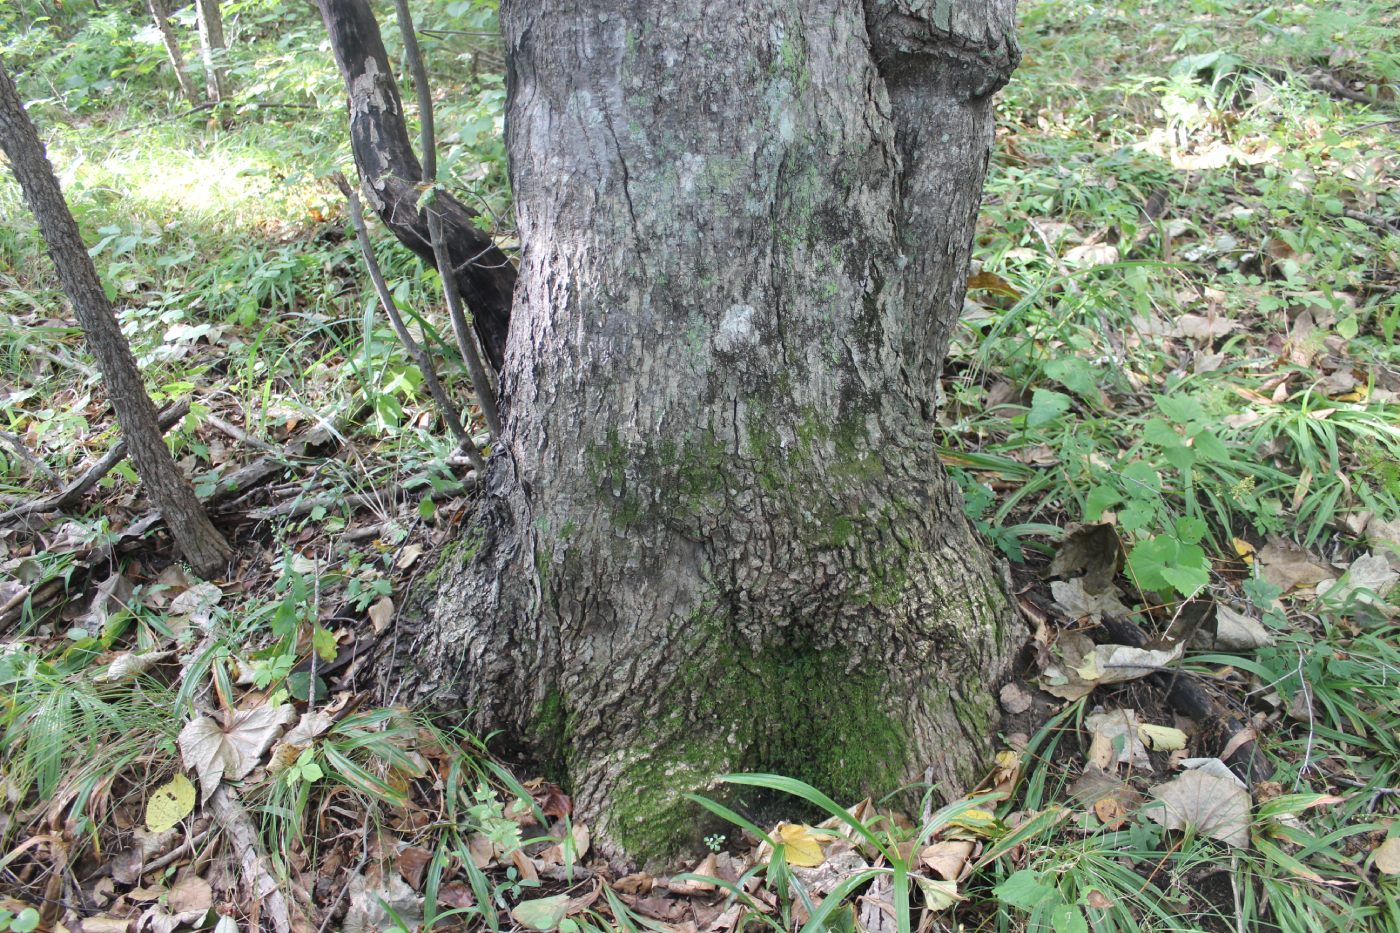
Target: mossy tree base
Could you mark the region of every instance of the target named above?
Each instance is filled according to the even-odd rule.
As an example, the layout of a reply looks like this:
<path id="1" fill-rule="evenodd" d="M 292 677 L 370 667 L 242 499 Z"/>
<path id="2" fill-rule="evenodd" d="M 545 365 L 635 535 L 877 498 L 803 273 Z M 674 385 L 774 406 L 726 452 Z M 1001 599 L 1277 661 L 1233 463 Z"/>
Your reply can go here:
<path id="1" fill-rule="evenodd" d="M 563 768 L 578 810 L 607 854 L 635 862 L 683 851 L 703 829 L 682 793 L 707 790 L 727 770 L 769 770 L 801 778 L 846 801 L 928 777 L 952 797 L 983 769 L 996 731 L 994 693 L 1022 637 L 991 561 L 964 521 L 957 492 L 939 467 L 933 438 L 939 363 L 961 304 L 971 234 L 991 133 L 990 97 L 1015 62 L 1009 3 L 913 13 L 902 0 L 770 0 L 717 19 L 682 1 L 578 9 L 552 0 L 502 0 L 510 73 L 508 140 L 524 252 L 501 390 L 508 402 L 505 443 L 492 462 L 470 543 L 441 569 L 417 667 L 420 689 L 466 710 L 474 727 L 507 734 Z"/>

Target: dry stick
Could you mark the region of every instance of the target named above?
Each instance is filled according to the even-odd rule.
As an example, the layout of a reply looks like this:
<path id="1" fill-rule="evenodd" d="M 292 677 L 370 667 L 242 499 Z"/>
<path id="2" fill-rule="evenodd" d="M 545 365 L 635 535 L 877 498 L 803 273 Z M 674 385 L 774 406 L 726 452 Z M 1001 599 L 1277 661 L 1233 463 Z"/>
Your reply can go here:
<path id="1" fill-rule="evenodd" d="M 484 471 L 485 465 L 470 436 L 463 426 L 458 412 L 440 382 L 430 357 L 408 329 L 386 284 L 371 245 L 359 199 L 344 177 L 338 173 L 334 177 L 335 182 L 347 199 L 352 222 L 363 257 L 379 300 L 397 335 L 422 373 L 432 396 L 449 428 L 461 447 L 472 459 L 477 469 Z"/>
<path id="2" fill-rule="evenodd" d="M 204 419 L 205 423 L 242 444 L 251 447 L 273 453 L 280 453 L 280 449 L 275 445 L 249 435 L 246 431 L 213 414 L 207 414 Z"/>
<path id="3" fill-rule="evenodd" d="M 61 489 L 62 481 L 58 474 L 44 462 L 44 460 L 30 450 L 19 436 L 10 432 L 0 430 L 0 439 L 10 446 L 15 452 L 29 467 L 32 475 L 42 475 L 54 489 Z"/>
<path id="4" fill-rule="evenodd" d="M 438 268 L 448 272 L 440 275 L 450 320 L 460 349 L 467 364 L 475 392 L 493 442 L 498 442 L 502 433 L 492 385 L 484 367 L 476 344 L 476 340 L 463 311 L 456 278 L 451 272 L 451 261 L 445 242 L 440 218 L 429 203 L 427 210 L 429 231 Z"/>
<path id="5" fill-rule="evenodd" d="M 158 427 L 155 408 L 146 390 L 144 380 L 96 271 L 37 132 L 24 107 L 12 79 L 0 63 L 0 143 L 29 204 L 91 352 L 101 371 L 106 392 L 119 421 L 144 489 L 161 512 L 184 558 L 203 576 L 212 576 L 225 568 L 233 550 L 210 521 L 189 480 L 174 461 Z"/>
<path id="6" fill-rule="evenodd" d="M 226 832 L 235 852 L 243 877 L 255 904 L 259 904 L 266 909 L 273 927 L 279 933 L 291 933 L 293 926 L 288 907 L 277 881 L 267 866 L 259 840 L 257 827 L 231 787 L 222 784 L 209 796 L 208 805 L 216 822 Z"/>
<path id="7" fill-rule="evenodd" d="M 501 430 L 492 384 L 483 365 L 475 337 L 465 317 L 451 259 L 446 246 L 441 220 L 429 198 L 425 206 L 430 238 L 454 334 L 470 373 L 474 390 L 494 443 L 499 441 Z M 423 183 L 431 191 L 436 183 L 435 139 L 432 98 L 425 67 L 417 41 L 415 29 L 406 0 L 395 0 L 395 9 L 410 70 L 414 79 L 420 122 L 420 142 Z"/>
<path id="8" fill-rule="evenodd" d="M 126 459 L 128 452 L 128 441 L 124 437 L 109 449 L 107 453 L 75 480 L 54 496 L 35 500 L 16 507 L 0 515 L 0 524 L 33 514 L 44 514 L 64 509 L 78 500 L 119 463 Z M 161 433 L 169 430 L 188 413 L 190 406 L 189 401 L 183 401 L 161 413 L 156 420 Z"/>

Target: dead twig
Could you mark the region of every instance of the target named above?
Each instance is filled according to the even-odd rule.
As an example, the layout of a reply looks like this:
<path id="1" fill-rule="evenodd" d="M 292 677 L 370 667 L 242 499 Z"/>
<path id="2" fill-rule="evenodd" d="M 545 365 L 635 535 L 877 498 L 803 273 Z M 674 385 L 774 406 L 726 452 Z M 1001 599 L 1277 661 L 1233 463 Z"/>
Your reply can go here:
<path id="1" fill-rule="evenodd" d="M 353 227 L 368 271 L 380 303 L 396 334 L 420 370 L 440 413 L 462 449 L 471 457 L 478 470 L 484 470 L 484 462 L 463 425 L 459 414 L 439 380 L 434 365 L 423 347 L 412 335 L 398 310 L 375 257 L 358 197 L 342 174 L 337 173 L 333 178 L 347 200 Z"/>
<path id="2" fill-rule="evenodd" d="M 476 337 L 467 321 L 443 230 L 441 217 L 429 196 L 424 199 L 429 235 L 435 261 L 443 287 L 445 301 L 456 340 L 471 377 L 472 384 L 493 442 L 499 442 L 501 430 L 493 386 L 483 364 L 476 342 Z M 395 0 L 395 10 L 410 71 L 413 76 L 419 110 L 421 158 L 424 184 L 431 192 L 436 184 L 436 163 L 432 97 L 425 65 L 417 42 L 415 30 L 406 0 Z"/>
<path id="3" fill-rule="evenodd" d="M 274 445 L 250 435 L 244 430 L 211 413 L 204 418 L 205 423 L 245 446 L 270 452 L 279 452 L 279 448 Z"/>
<path id="4" fill-rule="evenodd" d="M 0 524 L 37 514 L 45 514 L 65 509 L 78 501 L 109 472 L 127 456 L 128 445 L 126 439 L 121 439 L 110 448 L 108 452 L 80 476 L 54 496 L 33 500 L 11 509 L 0 515 Z M 182 401 L 162 412 L 158 417 L 158 426 L 162 432 L 168 431 L 189 412 L 189 401 Z"/>
<path id="5" fill-rule="evenodd" d="M 232 789 L 223 784 L 209 797 L 208 806 L 215 820 L 227 836 L 238 862 L 252 902 L 261 905 L 266 911 L 273 927 L 279 933 L 291 933 L 293 925 L 288 906 L 277 881 L 266 863 L 258 837 L 258 828 Z"/>
<path id="6" fill-rule="evenodd" d="M 53 470 L 38 456 L 30 450 L 19 436 L 7 431 L 0 431 L 0 440 L 4 440 L 30 468 L 31 475 L 43 475 L 54 489 L 61 489 L 62 481 L 58 474 Z"/>

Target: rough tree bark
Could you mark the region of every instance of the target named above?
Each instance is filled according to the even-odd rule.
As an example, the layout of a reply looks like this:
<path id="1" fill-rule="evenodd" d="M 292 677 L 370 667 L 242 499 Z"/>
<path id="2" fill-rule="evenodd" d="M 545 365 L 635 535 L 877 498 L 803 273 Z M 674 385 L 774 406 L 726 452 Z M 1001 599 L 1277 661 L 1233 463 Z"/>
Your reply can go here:
<path id="1" fill-rule="evenodd" d="M 227 96 L 227 75 L 224 60 L 226 49 L 219 0 L 196 0 L 196 10 L 202 58 L 206 81 L 206 89 L 209 100 L 214 103 L 221 103 Z"/>
<path id="2" fill-rule="evenodd" d="M 210 521 L 191 484 L 176 465 L 164 441 L 155 410 L 138 369 L 48 161 L 45 149 L 22 104 L 13 81 L 0 63 L 0 143 L 30 207 L 103 378 L 103 382 L 129 448 L 129 454 L 145 490 L 160 511 L 186 560 L 203 576 L 211 576 L 224 569 L 232 549 Z"/>
<path id="3" fill-rule="evenodd" d="M 563 763 L 578 811 L 609 854 L 640 860 L 672 850 L 704 827 L 680 792 L 706 788 L 726 769 L 769 770 L 803 778 L 844 800 L 928 774 L 951 796 L 981 775 L 996 728 L 995 691 L 1022 639 L 995 565 L 964 519 L 958 493 L 935 456 L 935 408 L 940 366 L 963 296 L 969 248 L 993 131 L 992 95 L 1015 67 L 1014 0 L 757 0 L 716 11 L 688 2 L 501 0 L 508 61 L 507 141 L 523 255 L 502 382 L 506 406 L 503 450 L 492 461 L 479 514 L 437 571 L 434 600 L 417 643 L 420 690 L 469 710 L 469 723 L 522 737 L 537 755 Z"/>
<path id="4" fill-rule="evenodd" d="M 169 20 L 169 12 L 166 0 L 146 0 L 146 5 L 161 36 L 182 94 L 190 106 L 198 106 L 200 102 L 195 86 L 186 69 L 178 38 Z"/>
<path id="5" fill-rule="evenodd" d="M 425 261 L 436 266 L 426 210 L 419 210 L 423 170 L 410 142 L 401 98 L 369 0 L 316 0 L 329 34 L 331 46 L 348 91 L 352 149 L 369 204 L 395 236 Z M 446 192 L 439 192 L 432 205 L 444 228 L 458 290 L 473 317 L 473 324 L 490 364 L 498 371 L 502 368 L 517 269 L 487 235 L 473 226 L 473 213 Z"/>

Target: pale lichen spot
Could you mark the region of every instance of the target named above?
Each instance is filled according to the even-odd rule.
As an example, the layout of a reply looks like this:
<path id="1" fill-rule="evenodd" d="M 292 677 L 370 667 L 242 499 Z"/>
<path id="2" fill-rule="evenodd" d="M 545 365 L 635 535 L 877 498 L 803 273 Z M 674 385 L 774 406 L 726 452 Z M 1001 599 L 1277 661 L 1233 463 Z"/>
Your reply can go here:
<path id="1" fill-rule="evenodd" d="M 702 156 L 688 152 L 681 156 L 678 175 L 679 187 L 683 192 L 690 193 L 694 191 L 697 179 L 705 172 L 705 160 Z"/>
<path id="2" fill-rule="evenodd" d="M 725 353 L 738 353 L 757 346 L 759 342 L 759 335 L 754 322 L 756 311 L 753 306 L 745 304 L 734 304 L 724 314 L 714 338 L 714 346 L 717 351 Z"/>

